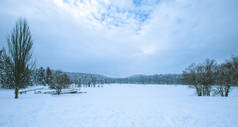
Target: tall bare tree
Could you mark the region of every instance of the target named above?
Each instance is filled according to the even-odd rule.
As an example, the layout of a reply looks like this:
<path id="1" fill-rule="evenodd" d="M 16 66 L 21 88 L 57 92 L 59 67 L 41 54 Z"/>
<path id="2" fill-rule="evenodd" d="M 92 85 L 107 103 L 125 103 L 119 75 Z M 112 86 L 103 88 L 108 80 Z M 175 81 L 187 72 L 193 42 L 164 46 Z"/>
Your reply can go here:
<path id="1" fill-rule="evenodd" d="M 33 45 L 33 41 L 31 35 L 30 29 L 28 24 L 26 20 L 21 18 L 17 21 L 17 22 L 15 26 L 10 34 L 7 39 L 8 45 L 9 56 L 12 64 L 13 64 L 14 84 L 15 92 L 15 96 L 16 100 L 18 98 L 18 94 L 19 88 L 20 88 L 25 85 L 29 77 L 27 76 L 32 66 L 31 60 L 32 54 L 31 50 Z"/>

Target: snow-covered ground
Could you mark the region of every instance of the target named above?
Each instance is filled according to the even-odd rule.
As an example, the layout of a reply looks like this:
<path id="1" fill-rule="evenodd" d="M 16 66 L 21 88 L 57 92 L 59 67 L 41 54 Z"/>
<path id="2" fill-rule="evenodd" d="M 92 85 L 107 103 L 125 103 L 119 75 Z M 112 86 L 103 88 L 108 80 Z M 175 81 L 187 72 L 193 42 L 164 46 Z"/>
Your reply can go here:
<path id="1" fill-rule="evenodd" d="M 113 84 L 98 88 L 84 88 L 80 90 L 88 93 L 80 94 L 50 95 L 48 94 L 35 94 L 32 92 L 21 95 L 19 99 L 13 99 L 14 95 L 14 91 L 12 90 L 0 89 L 0 127 L 238 127 L 238 89 L 234 87 L 229 97 L 198 97 L 194 94 L 194 90 L 186 86 L 164 85 L 124 85 Z"/>

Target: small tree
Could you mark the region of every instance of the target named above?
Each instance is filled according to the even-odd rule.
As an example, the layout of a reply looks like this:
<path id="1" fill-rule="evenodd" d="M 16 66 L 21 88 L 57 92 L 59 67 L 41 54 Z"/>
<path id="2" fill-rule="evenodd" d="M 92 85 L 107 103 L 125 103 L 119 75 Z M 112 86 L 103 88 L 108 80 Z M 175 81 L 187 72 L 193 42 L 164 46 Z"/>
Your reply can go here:
<path id="1" fill-rule="evenodd" d="M 3 88 L 7 88 L 9 89 L 14 88 L 14 78 L 12 69 L 12 65 L 10 59 L 7 55 L 5 49 L 3 49 L 2 51 L 1 49 L 0 56 L 0 84 L 2 84 L 1 88 L 2 87 Z"/>
<path id="2" fill-rule="evenodd" d="M 40 67 L 37 74 L 38 74 L 38 83 L 41 84 L 45 85 L 46 84 L 45 79 L 45 69 L 42 67 Z"/>
<path id="3" fill-rule="evenodd" d="M 226 61 L 226 63 L 220 65 L 218 69 L 217 70 L 217 84 L 219 85 L 216 89 L 216 93 L 226 97 L 229 96 L 230 91 L 231 87 L 232 86 L 236 86 L 238 82 L 238 57 L 232 57 L 231 60 Z"/>
<path id="4" fill-rule="evenodd" d="M 211 85 L 214 85 L 216 82 L 216 70 L 217 66 L 215 60 L 211 60 L 207 59 L 203 64 L 197 64 L 199 65 L 193 64 L 191 65 L 183 71 L 183 79 L 182 79 L 184 83 L 193 85 L 195 87 L 197 95 L 200 96 L 210 96 L 211 90 Z"/>
<path id="5" fill-rule="evenodd" d="M 64 88 L 68 88 L 71 83 L 71 81 L 69 77 L 66 73 L 63 73 L 62 78 L 63 89 Z"/>
<path id="6" fill-rule="evenodd" d="M 56 94 L 60 95 L 58 94 L 60 94 L 62 89 L 69 87 L 69 85 L 71 82 L 67 74 L 60 71 L 56 71 L 54 75 L 55 75 L 55 83 L 52 84 L 51 88 L 56 89 Z"/>
<path id="7" fill-rule="evenodd" d="M 206 96 L 210 96 L 211 90 L 211 85 L 214 85 L 216 82 L 215 83 L 216 79 L 216 73 L 217 65 L 215 60 L 211 60 L 207 59 L 207 61 L 206 59 L 202 66 L 201 77 L 201 84 L 204 85 L 203 90 L 203 95 Z"/>
<path id="8" fill-rule="evenodd" d="M 12 70 L 14 78 L 13 80 L 14 82 L 15 93 L 15 97 L 16 99 L 18 98 L 18 94 L 19 88 L 20 88 L 27 84 L 27 82 L 26 82 L 29 75 L 28 74 L 32 67 L 32 64 L 30 63 L 32 55 L 31 50 L 33 45 L 33 41 L 32 41 L 30 29 L 26 20 L 24 19 L 19 19 L 16 24 L 16 25 L 13 30 L 10 34 L 7 39 L 8 45 L 9 55 L 10 61 L 12 65 Z"/>
<path id="9" fill-rule="evenodd" d="M 0 69 L 2 69 L 2 66 L 1 65 L 3 64 L 3 60 L 2 53 L 3 55 L 3 50 L 0 50 Z"/>
<path id="10" fill-rule="evenodd" d="M 46 73 L 46 78 L 45 79 L 47 85 L 48 83 L 48 85 L 52 82 L 53 78 L 51 69 L 48 67 L 47 66 Z"/>
<path id="11" fill-rule="evenodd" d="M 232 63 L 231 64 L 231 68 L 230 68 L 232 79 L 231 84 L 235 86 L 238 86 L 238 56 L 234 57 L 232 57 L 230 62 L 228 60 L 228 63 Z"/>
<path id="12" fill-rule="evenodd" d="M 203 88 L 201 84 L 200 83 L 200 78 L 201 80 L 199 73 L 200 75 L 201 67 L 202 66 L 199 66 L 193 63 L 194 64 L 189 65 L 183 72 L 182 77 L 183 77 L 182 79 L 183 83 L 193 85 L 196 90 L 196 92 L 198 96 L 202 96 L 202 90 Z"/>
<path id="13" fill-rule="evenodd" d="M 96 85 L 96 77 L 92 77 L 92 82 L 94 88 Z"/>
<path id="14" fill-rule="evenodd" d="M 217 69 L 217 75 L 216 73 L 217 80 L 216 80 L 218 87 L 216 89 L 215 94 L 220 94 L 222 96 L 226 96 L 226 98 L 229 94 L 231 85 L 231 72 L 230 70 L 231 64 L 226 63 L 224 64 L 219 65 L 219 67 Z"/>

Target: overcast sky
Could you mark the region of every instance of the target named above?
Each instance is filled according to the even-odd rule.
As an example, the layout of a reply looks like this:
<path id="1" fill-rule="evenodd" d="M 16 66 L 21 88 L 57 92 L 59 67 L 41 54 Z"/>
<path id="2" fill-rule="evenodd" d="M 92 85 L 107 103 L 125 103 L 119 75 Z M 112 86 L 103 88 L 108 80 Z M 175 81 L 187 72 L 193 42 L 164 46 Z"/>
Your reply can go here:
<path id="1" fill-rule="evenodd" d="M 163 74 L 172 73 L 181 73 L 183 69 L 193 62 L 201 62 L 208 58 L 215 59 L 219 62 L 222 62 L 234 55 L 238 55 L 238 0 L 0 0 L 0 47 L 6 46 L 6 38 L 19 17 L 26 18 L 30 26 L 34 42 L 34 58 L 37 62 L 37 66 L 48 66 L 54 69 L 58 69 L 71 72 L 81 72 L 102 74 L 110 76 L 126 76 L 134 74 L 154 74 L 159 73 Z"/>

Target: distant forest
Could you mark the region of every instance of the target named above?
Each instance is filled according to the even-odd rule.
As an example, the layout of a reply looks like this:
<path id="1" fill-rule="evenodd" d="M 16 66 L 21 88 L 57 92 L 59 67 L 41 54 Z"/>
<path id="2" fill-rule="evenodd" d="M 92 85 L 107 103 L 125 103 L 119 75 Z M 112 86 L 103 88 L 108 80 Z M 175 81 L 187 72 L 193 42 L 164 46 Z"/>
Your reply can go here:
<path id="1" fill-rule="evenodd" d="M 146 75 L 136 75 L 123 78 L 114 78 L 108 77 L 101 75 L 96 74 L 78 73 L 67 73 L 73 83 L 78 84 L 88 84 L 92 83 L 101 84 L 116 83 L 120 83 L 139 84 L 181 84 L 182 76 L 181 74 L 164 74 Z"/>

